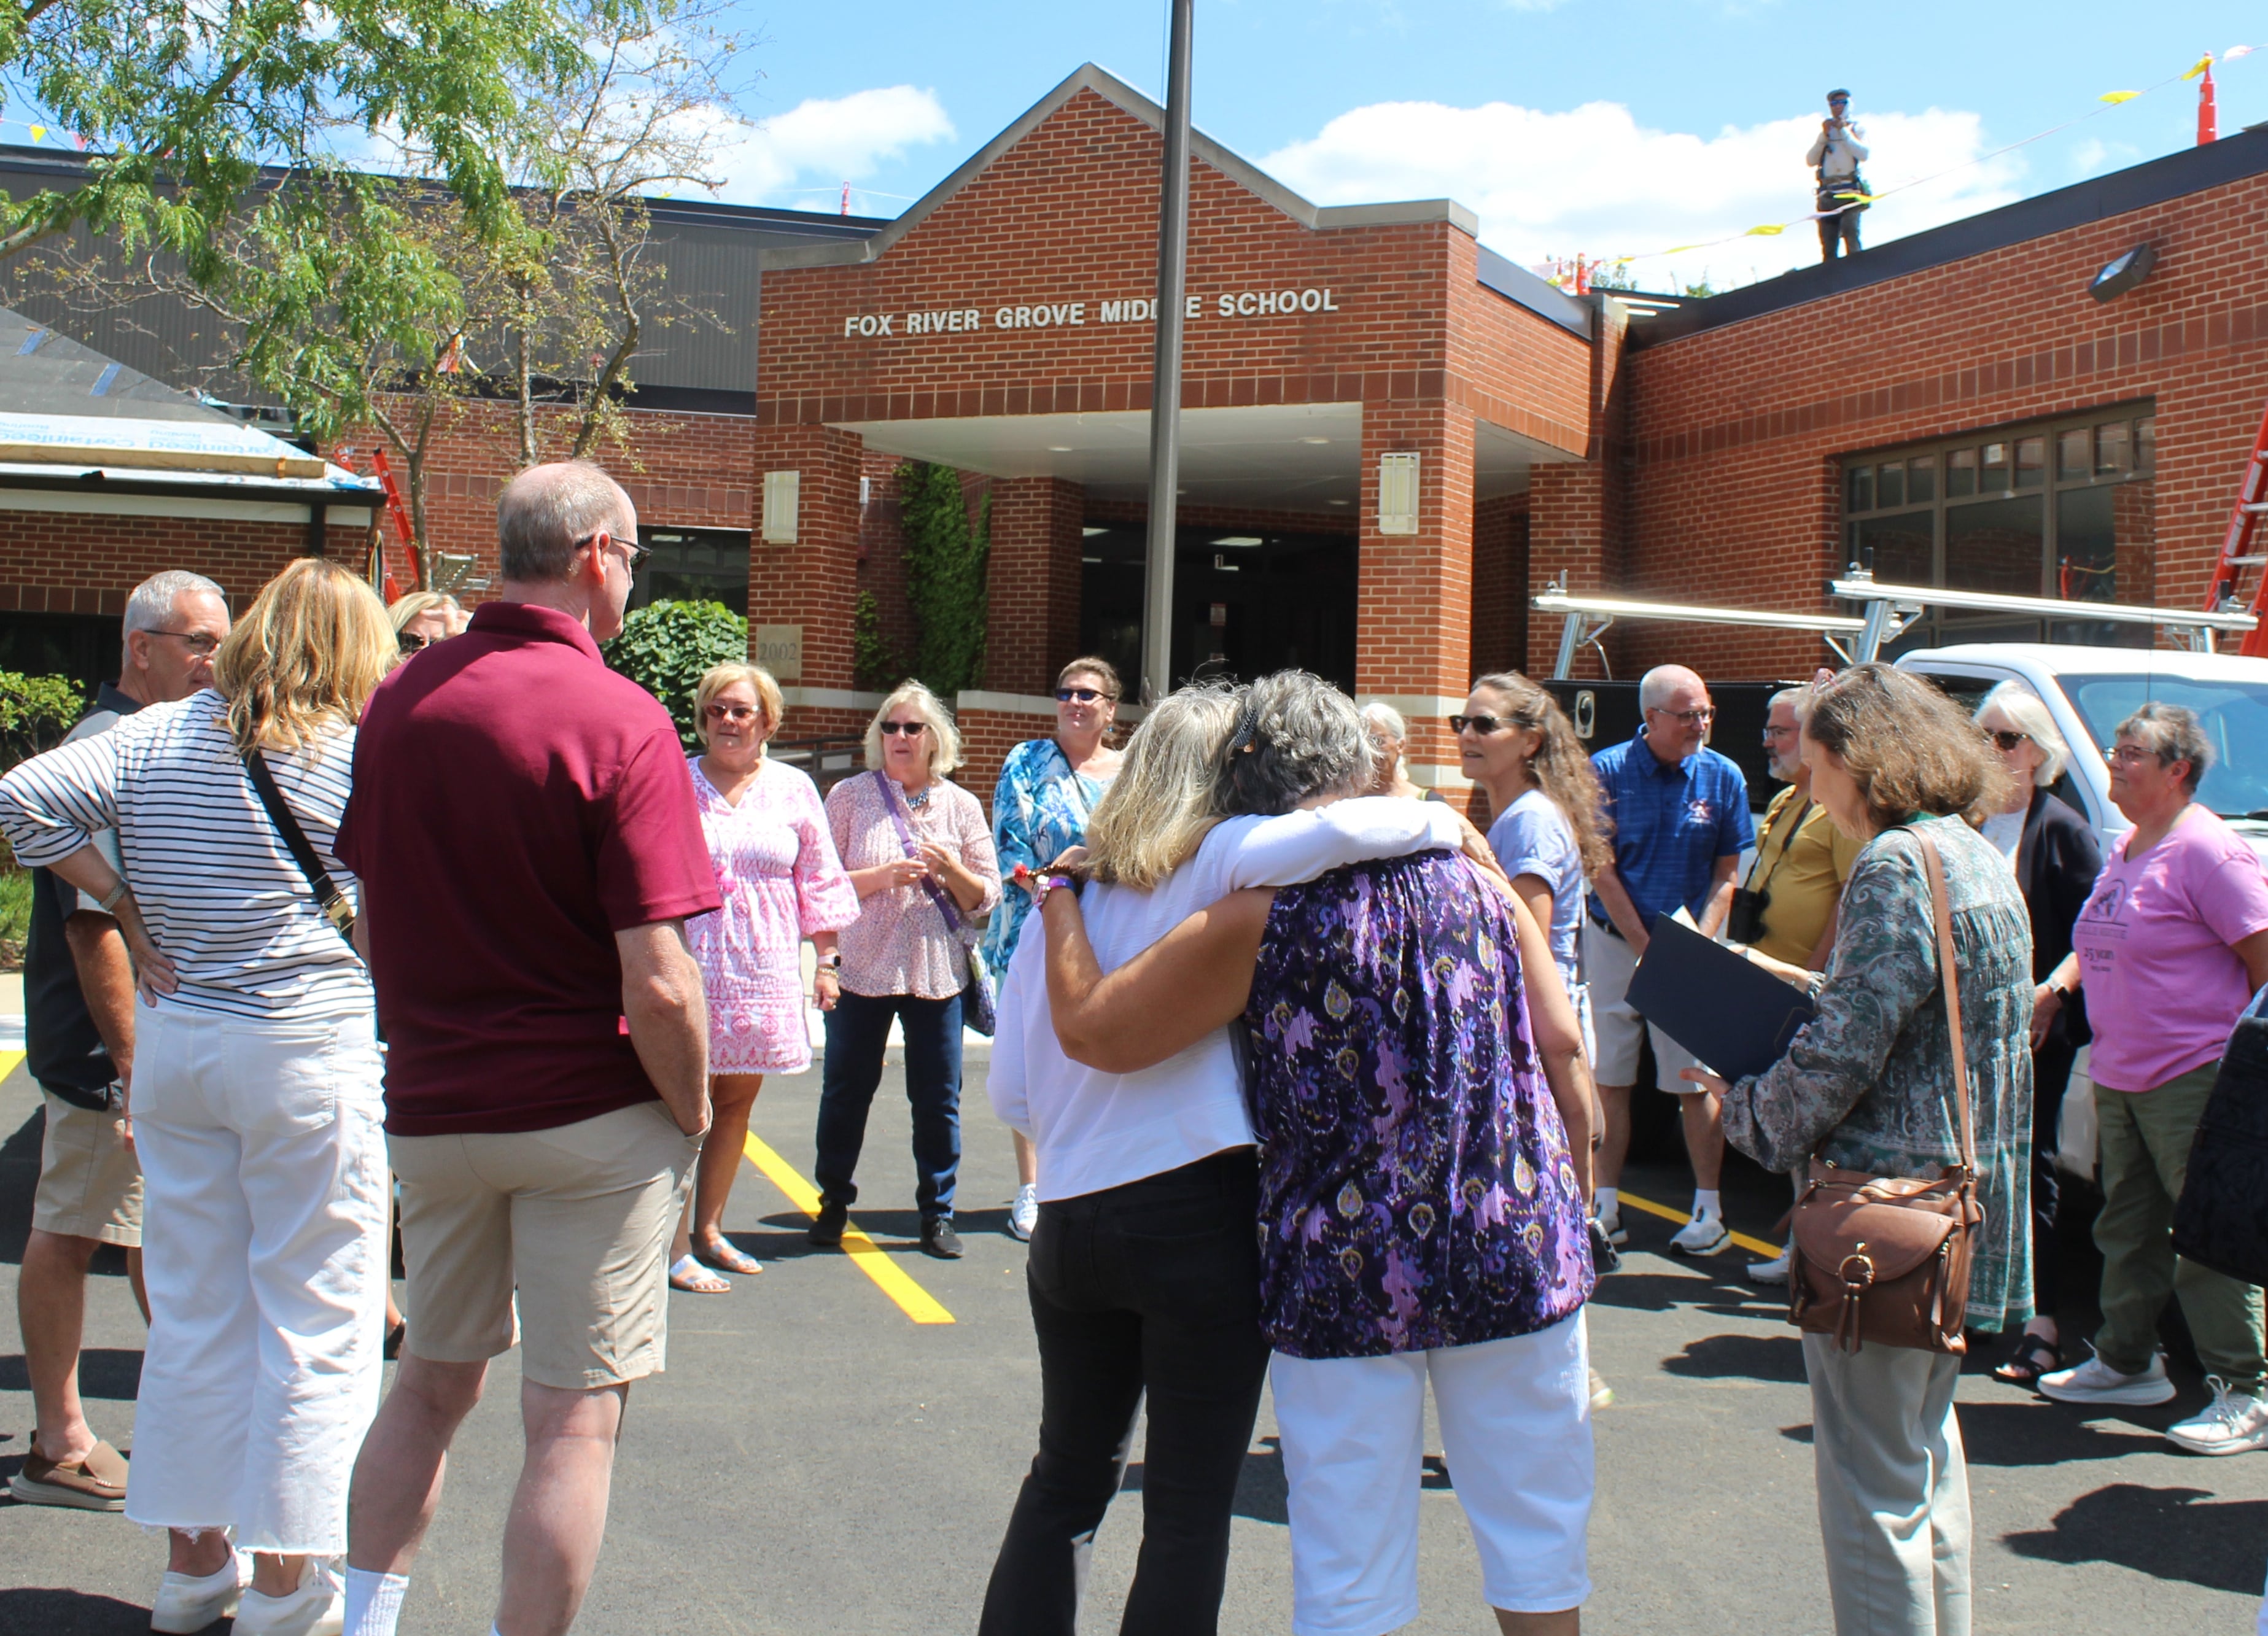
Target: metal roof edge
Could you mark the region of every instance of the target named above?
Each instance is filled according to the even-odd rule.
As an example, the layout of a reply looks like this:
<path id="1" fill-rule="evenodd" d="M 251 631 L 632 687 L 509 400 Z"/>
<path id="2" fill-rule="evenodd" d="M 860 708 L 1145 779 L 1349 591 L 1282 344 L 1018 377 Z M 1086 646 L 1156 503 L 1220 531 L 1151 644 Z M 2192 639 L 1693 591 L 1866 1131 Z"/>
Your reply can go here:
<path id="1" fill-rule="evenodd" d="M 1444 221 L 1469 237 L 1477 237 L 1478 220 L 1476 213 L 1449 197 L 1317 208 L 1315 226 L 1325 229 L 1427 224 Z"/>
<path id="2" fill-rule="evenodd" d="M 2268 172 L 2268 126 L 2248 129 L 2209 144 L 2192 147 L 1902 238 L 1836 262 L 1802 268 L 1753 285 L 1687 304 L 1631 329 L 1628 344 L 1633 351 L 1895 279 L 2133 211 Z"/>
<path id="3" fill-rule="evenodd" d="M 1587 342 L 1595 333 L 1595 307 L 1572 297 L 1486 246 L 1478 246 L 1477 283 Z"/>

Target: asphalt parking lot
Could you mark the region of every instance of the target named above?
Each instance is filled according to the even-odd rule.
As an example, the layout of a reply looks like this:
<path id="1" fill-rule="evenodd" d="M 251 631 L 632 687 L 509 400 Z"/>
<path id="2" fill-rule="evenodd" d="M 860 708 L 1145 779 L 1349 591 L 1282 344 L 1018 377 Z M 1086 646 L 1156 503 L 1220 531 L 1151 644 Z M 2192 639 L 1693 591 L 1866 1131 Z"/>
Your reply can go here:
<path id="1" fill-rule="evenodd" d="M 611 1633 L 968 1632 L 1035 1430 L 1038 1381 L 1022 1287 L 1023 1249 L 1000 1231 L 1014 1181 L 1008 1140 L 983 1103 L 982 1064 L 970 1063 L 961 1199 L 966 1259 L 942 1264 L 917 1252 L 905 1102 L 894 1069 L 875 1107 L 854 1219 L 873 1239 L 897 1295 L 860 1270 L 860 1258 L 808 1248 L 792 1195 L 809 1170 L 817 1073 L 774 1081 L 757 1105 L 756 1129 L 786 1190 L 755 1164 L 744 1168 L 727 1226 L 770 1269 L 723 1296 L 675 1298 L 667 1374 L 634 1389 L 605 1553 L 578 1631 Z M 1590 1308 L 1593 1353 L 1616 1396 L 1600 1419 L 1588 1630 L 1685 1636 L 1804 1636 L 1830 1630 L 1812 1500 L 1809 1410 L 1797 1342 L 1772 1300 L 1742 1280 L 1738 1249 L 1696 1264 L 1667 1254 L 1673 1222 L 1626 1209 L 1634 1247 Z M 2181 1404 L 2164 1410 L 2088 1416 L 1991 1382 L 1980 1365 L 1962 1382 L 1960 1411 L 1972 1468 L 1978 1632 L 2234 1632 L 2250 1630 L 2268 1551 L 2268 1455 L 2209 1461 L 2176 1452 L 2155 1432 L 2202 1399 L 2191 1375 Z M 0 1632 L 7 1636 L 116 1636 L 144 1630 L 163 1549 L 122 1518 L 21 1507 L 0 1498 Z M 501 1524 L 519 1459 L 515 1360 L 504 1358 L 458 1445 L 438 1523 L 418 1566 L 401 1627 L 406 1636 L 485 1632 L 493 1606 Z M 1241 1487 L 1223 1631 L 1285 1631 L 1290 1603 L 1284 1482 L 1265 1404 Z M 1429 1467 L 1423 1507 L 1423 1632 L 1489 1632 L 1475 1558 L 1445 1473 Z M 142 1329 L 118 1267 L 95 1280 L 84 1378 L 97 1429 L 129 1448 Z M 0 1088 L 0 1298 L 10 1310 L 37 1163 L 37 1097 L 19 1069 Z M 1138 1537 L 1138 1493 L 1115 1507 L 1098 1540 L 1083 1631 L 1114 1631 Z M 0 1478 L 14 1471 L 29 1436 L 30 1404 L 12 1321 L 0 1324 Z M 1734 1224 L 1758 1234 L 1786 1204 L 1775 1180 L 1738 1168 L 1727 1183 Z M 1625 1179 L 1635 1196 L 1682 1205 L 1677 1167 L 1659 1153 Z"/>

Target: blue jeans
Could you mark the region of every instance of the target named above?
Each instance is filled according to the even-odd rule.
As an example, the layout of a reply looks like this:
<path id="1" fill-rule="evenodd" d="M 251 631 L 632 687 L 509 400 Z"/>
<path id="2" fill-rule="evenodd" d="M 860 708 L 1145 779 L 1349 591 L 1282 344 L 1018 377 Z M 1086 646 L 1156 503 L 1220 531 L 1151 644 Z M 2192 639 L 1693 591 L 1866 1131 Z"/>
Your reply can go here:
<path id="1" fill-rule="evenodd" d="M 958 1115 L 962 1065 L 961 999 L 930 999 L 907 995 L 866 996 L 843 991 L 835 1009 L 825 1015 L 826 1046 L 816 1136 L 815 1178 L 824 1200 L 850 1205 L 858 1198 L 853 1177 L 863 1146 L 868 1112 L 881 1076 L 886 1043 L 893 1017 L 900 1020 L 905 1045 L 907 1093 L 913 1114 L 912 1146 L 917 1174 L 917 1202 L 923 1219 L 951 1218 L 961 1147 Z"/>

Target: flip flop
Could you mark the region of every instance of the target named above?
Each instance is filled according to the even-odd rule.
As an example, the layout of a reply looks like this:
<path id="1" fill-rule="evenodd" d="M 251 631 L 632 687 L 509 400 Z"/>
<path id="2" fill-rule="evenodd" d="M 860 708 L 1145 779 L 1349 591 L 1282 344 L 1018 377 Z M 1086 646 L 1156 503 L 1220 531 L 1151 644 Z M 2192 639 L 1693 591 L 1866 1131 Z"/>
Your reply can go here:
<path id="1" fill-rule="evenodd" d="M 668 1280 L 672 1289 L 689 1293 L 719 1294 L 730 1292 L 732 1286 L 728 1280 L 708 1270 L 689 1253 L 682 1256 L 670 1268 Z"/>
<path id="2" fill-rule="evenodd" d="M 763 1270 L 762 1264 L 726 1239 L 720 1238 L 712 1245 L 696 1248 L 690 1254 L 703 1265 L 722 1272 L 749 1276 L 761 1274 Z"/>
<path id="3" fill-rule="evenodd" d="M 2058 1345 L 2036 1334 L 2027 1333 L 2021 1338 L 2012 1356 L 1990 1372 L 1994 1380 L 2012 1385 L 2029 1387 L 2034 1385 L 2043 1374 L 2060 1367 Z"/>

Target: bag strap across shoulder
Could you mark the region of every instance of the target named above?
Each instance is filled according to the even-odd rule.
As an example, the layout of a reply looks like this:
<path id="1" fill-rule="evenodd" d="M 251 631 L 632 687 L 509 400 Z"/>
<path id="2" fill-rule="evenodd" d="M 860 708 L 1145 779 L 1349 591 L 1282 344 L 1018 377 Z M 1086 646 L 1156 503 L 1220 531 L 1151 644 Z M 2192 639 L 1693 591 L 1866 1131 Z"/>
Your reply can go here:
<path id="1" fill-rule="evenodd" d="M 1951 928 L 1950 895 L 1941 858 L 1933 839 L 1917 826 L 1912 832 L 1921 847 L 1930 887 L 1940 974 L 1947 1011 L 1959 1111 L 1960 1154 L 1962 1165 L 1972 1181 L 1976 1173 L 1970 1079 L 1958 990 L 1958 973 Z"/>
<path id="2" fill-rule="evenodd" d="M 871 775 L 878 781 L 906 857 L 916 858 L 919 851 L 913 839 L 896 784 L 887 773 L 878 770 Z M 945 921 L 949 931 L 959 932 L 965 929 L 968 920 L 946 893 L 933 880 L 924 879 L 920 884 Z"/>
<path id="3" fill-rule="evenodd" d="M 264 754 L 255 749 L 242 757 L 254 790 L 299 870 L 306 879 L 320 912 L 352 947 L 356 915 L 352 907 L 336 886 L 286 800 Z"/>

